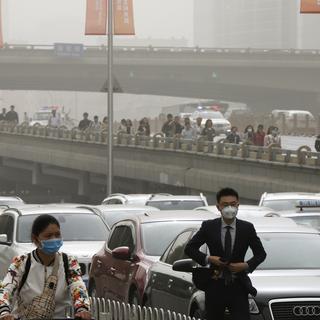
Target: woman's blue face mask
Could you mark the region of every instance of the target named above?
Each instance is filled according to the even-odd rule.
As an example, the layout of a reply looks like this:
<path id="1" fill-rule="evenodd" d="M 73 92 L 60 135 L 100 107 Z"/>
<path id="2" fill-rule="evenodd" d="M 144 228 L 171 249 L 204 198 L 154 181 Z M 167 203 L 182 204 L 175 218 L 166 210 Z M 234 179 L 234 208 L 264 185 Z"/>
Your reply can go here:
<path id="1" fill-rule="evenodd" d="M 40 242 L 41 244 L 40 249 L 46 254 L 53 254 L 59 251 L 59 250 L 63 244 L 63 240 L 60 238 L 54 238 L 56 239 L 42 240 Z"/>

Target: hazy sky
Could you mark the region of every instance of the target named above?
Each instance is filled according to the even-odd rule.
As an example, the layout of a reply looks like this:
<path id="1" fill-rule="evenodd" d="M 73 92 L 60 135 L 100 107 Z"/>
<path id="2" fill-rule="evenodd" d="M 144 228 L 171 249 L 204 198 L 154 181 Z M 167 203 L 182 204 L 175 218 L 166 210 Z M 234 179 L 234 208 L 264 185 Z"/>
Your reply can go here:
<path id="1" fill-rule="evenodd" d="M 2 0 L 3 4 L 4 36 L 6 41 L 12 43 L 43 43 L 51 44 L 55 42 L 68 42 L 95 43 L 99 41 L 99 37 L 93 36 L 84 36 L 84 28 L 86 4 L 86 0 Z M 134 0 L 136 36 L 140 38 L 180 38 L 184 37 L 191 41 L 193 36 L 193 0 Z"/>

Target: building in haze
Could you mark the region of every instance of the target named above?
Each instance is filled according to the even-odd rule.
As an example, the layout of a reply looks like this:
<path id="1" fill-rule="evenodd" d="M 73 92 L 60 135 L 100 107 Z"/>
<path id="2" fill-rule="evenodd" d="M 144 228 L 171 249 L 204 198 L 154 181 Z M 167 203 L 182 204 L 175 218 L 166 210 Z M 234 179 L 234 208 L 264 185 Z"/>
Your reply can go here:
<path id="1" fill-rule="evenodd" d="M 264 48 L 296 48 L 300 46 L 301 24 L 299 12 L 299 5 L 297 0 L 194 0 L 194 46 L 207 47 Z"/>

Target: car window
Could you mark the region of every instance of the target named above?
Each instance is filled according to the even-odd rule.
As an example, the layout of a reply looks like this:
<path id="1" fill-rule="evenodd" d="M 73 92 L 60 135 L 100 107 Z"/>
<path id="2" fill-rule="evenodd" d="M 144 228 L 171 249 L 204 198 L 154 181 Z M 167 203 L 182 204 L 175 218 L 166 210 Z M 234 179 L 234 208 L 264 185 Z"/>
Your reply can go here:
<path id="1" fill-rule="evenodd" d="M 104 202 L 106 204 L 112 205 L 115 204 L 120 204 L 124 203 L 119 199 L 115 198 L 111 199 L 110 199 Z"/>
<path id="2" fill-rule="evenodd" d="M 147 201 L 146 205 L 155 207 L 161 210 L 192 210 L 198 207 L 201 207 L 206 205 L 202 200 L 196 201 L 190 201 L 170 200 L 166 200 L 164 201 Z"/>
<path id="3" fill-rule="evenodd" d="M 14 221 L 13 217 L 8 215 L 0 215 L 0 234 L 6 234 L 8 242 L 12 242 L 13 241 L 13 237 Z"/>
<path id="4" fill-rule="evenodd" d="M 170 249 L 165 261 L 166 263 L 171 265 L 176 261 L 178 260 L 187 258 L 187 257 L 184 252 L 184 249 L 190 237 L 192 232 L 190 231 L 186 231 L 188 232 L 184 232 L 177 237 L 173 243 Z"/>
<path id="5" fill-rule="evenodd" d="M 108 242 L 108 248 L 111 250 L 115 249 L 115 248 L 124 246 L 129 247 L 130 251 L 134 251 L 134 240 L 131 227 L 126 225 L 119 225 L 121 226 L 116 226 Z"/>
<path id="6" fill-rule="evenodd" d="M 257 268 L 263 270 L 308 269 L 320 269 L 320 255 L 314 253 L 320 252 L 320 234 L 286 233 L 258 233 L 267 254 L 266 260 Z M 250 249 L 246 257 L 246 261 L 252 257 L 252 252 Z"/>
<path id="7" fill-rule="evenodd" d="M 110 232 L 108 228 L 103 221 L 99 216 L 94 214 L 76 213 L 70 213 L 66 214 L 60 213 L 51 213 L 59 222 L 61 229 L 62 236 L 64 241 L 105 241 L 108 237 Z M 40 215 L 25 215 L 19 217 L 18 220 L 17 241 L 20 242 L 27 243 L 31 243 L 31 230 L 32 224 L 35 218 Z"/>
<path id="8" fill-rule="evenodd" d="M 190 228 L 199 227 L 202 221 L 177 221 L 165 221 L 157 222 L 143 223 L 141 227 L 142 237 L 142 241 L 143 249 L 146 255 L 155 256 L 161 256 L 172 240 L 180 233 L 185 229 Z"/>

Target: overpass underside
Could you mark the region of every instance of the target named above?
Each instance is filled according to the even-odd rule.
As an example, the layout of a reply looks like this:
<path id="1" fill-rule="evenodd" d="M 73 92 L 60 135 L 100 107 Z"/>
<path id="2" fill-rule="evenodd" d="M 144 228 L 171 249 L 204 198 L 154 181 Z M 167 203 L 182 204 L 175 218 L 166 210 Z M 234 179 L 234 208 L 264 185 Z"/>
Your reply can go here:
<path id="1" fill-rule="evenodd" d="M 318 84 L 320 80 L 320 60 L 317 55 L 270 53 L 264 54 L 242 53 L 178 52 L 152 51 L 122 51 L 116 48 L 115 53 L 114 75 L 115 91 L 128 93 L 216 99 L 245 102 L 252 106 L 273 108 L 278 106 L 303 107 L 307 106 L 318 113 L 320 104 L 320 90 Z M 107 78 L 106 51 L 86 51 L 82 57 L 57 57 L 49 50 L 21 50 L 20 51 L 0 50 L 0 89 L 15 90 L 51 90 L 86 91 L 100 92 L 106 90 Z"/>

